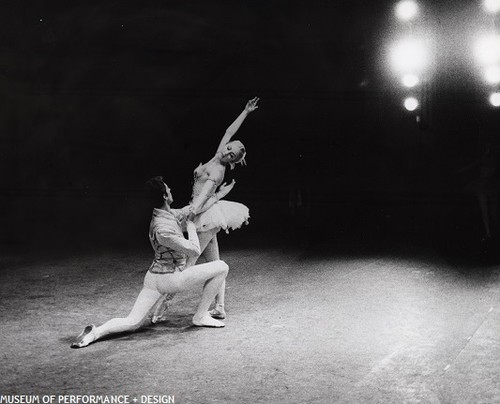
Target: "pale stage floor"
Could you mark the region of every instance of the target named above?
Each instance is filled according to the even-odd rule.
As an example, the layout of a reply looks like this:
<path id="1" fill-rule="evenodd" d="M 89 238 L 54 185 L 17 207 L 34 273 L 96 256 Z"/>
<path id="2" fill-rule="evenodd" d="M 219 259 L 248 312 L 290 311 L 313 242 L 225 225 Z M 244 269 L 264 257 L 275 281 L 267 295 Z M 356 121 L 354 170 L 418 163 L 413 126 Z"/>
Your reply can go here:
<path id="1" fill-rule="evenodd" d="M 318 247 L 284 244 L 274 246 L 268 242 L 240 243 L 221 243 L 222 256 L 231 267 L 227 285 L 227 320 L 225 329 L 200 329 L 189 324 L 197 303 L 198 291 L 176 297 L 171 305 L 169 320 L 138 332 L 102 341 L 80 350 L 73 350 L 68 346 L 84 326 L 127 314 L 140 288 L 152 254 L 148 250 L 35 256 L 4 255 L 1 261 L 0 298 L 2 362 L 0 369 L 0 393 L 5 394 L 148 394 L 173 395 L 177 403 L 500 403 L 500 266 L 493 262 L 480 266 L 449 260 L 438 252 L 419 248 L 356 252 L 355 246 L 342 252 L 333 240 Z"/>

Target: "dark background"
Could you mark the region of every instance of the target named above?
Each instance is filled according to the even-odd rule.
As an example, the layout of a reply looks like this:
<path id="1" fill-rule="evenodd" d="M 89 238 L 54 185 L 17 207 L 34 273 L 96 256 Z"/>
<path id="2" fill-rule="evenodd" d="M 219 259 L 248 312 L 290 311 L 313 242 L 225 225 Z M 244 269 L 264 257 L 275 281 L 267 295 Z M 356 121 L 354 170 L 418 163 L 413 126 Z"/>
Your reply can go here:
<path id="1" fill-rule="evenodd" d="M 0 204 L 0 245 L 5 248 L 52 249 L 126 247 L 148 244 L 146 233 L 152 206 L 141 190 L 145 181 L 153 175 L 163 175 L 173 190 L 178 208 L 189 201 L 193 168 L 212 157 L 223 134 L 251 97 L 260 96 L 259 109 L 248 117 L 235 138 L 245 142 L 248 165 L 228 172 L 226 179 L 238 181 L 229 198 L 247 204 L 251 210 L 251 225 L 234 234 L 237 240 L 247 234 L 312 239 L 318 237 L 353 243 L 402 240 L 451 243 L 459 248 L 486 240 L 476 193 L 482 188 L 494 199 L 498 181 L 496 167 L 500 121 L 499 112 L 487 104 L 487 88 L 481 84 L 471 56 L 470 42 L 475 31 L 490 23 L 476 2 L 421 2 L 424 17 L 412 28 L 433 38 L 435 62 L 423 88 L 424 105 L 417 113 L 409 113 L 400 106 L 403 95 L 387 65 L 387 44 L 406 28 L 394 21 L 391 1 L 163 1 L 127 2 L 2 2 L 0 9 Z M 487 179 L 481 182 L 481 162 L 488 168 Z M 496 237 L 496 218 L 492 218 L 492 237 Z"/>

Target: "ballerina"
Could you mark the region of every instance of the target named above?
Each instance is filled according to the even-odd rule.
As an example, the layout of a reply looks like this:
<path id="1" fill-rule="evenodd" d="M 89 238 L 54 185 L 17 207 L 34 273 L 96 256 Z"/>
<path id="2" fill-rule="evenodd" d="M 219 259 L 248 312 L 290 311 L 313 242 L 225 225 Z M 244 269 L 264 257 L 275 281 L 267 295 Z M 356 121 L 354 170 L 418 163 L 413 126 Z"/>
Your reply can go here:
<path id="1" fill-rule="evenodd" d="M 194 181 L 190 205 L 193 206 L 195 217 L 193 221 L 196 227 L 203 256 L 207 262 L 220 260 L 217 233 L 222 229 L 227 232 L 241 227 L 244 223 L 248 223 L 249 215 L 249 207 L 237 202 L 221 200 L 235 185 L 234 179 L 230 184 L 222 183 L 228 166 L 233 170 L 237 163 L 245 165 L 246 149 L 241 141 L 232 139 L 248 115 L 258 108 L 257 103 L 260 99 L 256 97 L 247 102 L 244 109 L 226 130 L 212 159 L 204 164 L 200 164 L 194 171 Z M 224 307 L 225 303 L 225 279 L 215 299 L 215 307 L 209 312 L 215 319 L 224 319 L 226 315 Z M 165 300 L 158 304 L 151 319 L 153 323 L 161 321 L 165 318 L 165 312 L 169 302 Z M 188 259 L 187 265 L 194 265 L 198 257 Z"/>
<path id="2" fill-rule="evenodd" d="M 222 183 L 228 166 L 232 169 L 239 163 L 245 165 L 246 150 L 242 142 L 232 139 L 248 115 L 258 108 L 257 103 L 260 99 L 256 97 L 247 102 L 244 109 L 231 125 L 227 128 L 223 137 L 220 142 L 214 157 L 205 164 L 201 164 L 194 170 L 194 180 L 191 204 L 193 205 L 195 215 L 202 211 L 204 206 Z M 207 261 L 215 261 L 220 259 L 217 237 L 217 233 L 222 229 L 227 232 L 241 227 L 249 218 L 249 209 L 243 204 L 236 202 L 220 200 L 204 212 L 197 215 L 194 219 L 203 255 Z M 215 318 L 224 319 L 226 315 L 224 307 L 225 293 L 225 280 L 216 296 L 215 307 L 210 313 Z M 234 180 L 227 186 L 231 189 L 236 184 Z"/>

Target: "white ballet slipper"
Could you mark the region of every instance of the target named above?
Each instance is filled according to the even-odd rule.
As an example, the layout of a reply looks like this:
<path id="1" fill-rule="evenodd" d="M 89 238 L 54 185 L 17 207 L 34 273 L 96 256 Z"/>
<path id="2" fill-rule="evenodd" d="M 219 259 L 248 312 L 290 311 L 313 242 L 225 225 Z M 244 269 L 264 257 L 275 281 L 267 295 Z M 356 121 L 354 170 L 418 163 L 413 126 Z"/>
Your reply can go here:
<path id="1" fill-rule="evenodd" d="M 211 317 L 212 316 L 208 313 L 201 318 L 197 318 L 193 317 L 192 323 L 196 326 L 200 327 L 221 328 L 225 326 L 225 324 L 221 321 L 215 319 Z"/>
<path id="2" fill-rule="evenodd" d="M 217 319 L 222 320 L 226 318 L 226 314 L 223 306 L 217 305 L 215 308 L 210 311 L 209 312 L 209 313 L 211 317 Z"/>
<path id="3" fill-rule="evenodd" d="M 89 325 L 82 331 L 71 345 L 71 348 L 82 348 L 87 346 L 91 343 L 95 341 L 95 325 Z"/>

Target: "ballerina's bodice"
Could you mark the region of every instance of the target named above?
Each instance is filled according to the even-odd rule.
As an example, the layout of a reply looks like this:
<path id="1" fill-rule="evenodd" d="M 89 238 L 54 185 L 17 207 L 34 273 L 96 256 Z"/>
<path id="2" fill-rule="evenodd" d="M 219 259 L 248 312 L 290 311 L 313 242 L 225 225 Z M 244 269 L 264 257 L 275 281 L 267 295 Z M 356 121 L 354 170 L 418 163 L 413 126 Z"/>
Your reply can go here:
<path id="1" fill-rule="evenodd" d="M 225 171 L 225 167 L 211 161 L 205 164 L 200 164 L 194 171 L 194 177 L 192 195 L 191 200 L 193 201 L 199 196 L 203 189 L 207 181 L 213 182 L 213 192 L 215 192 L 218 187 L 223 182 Z"/>
<path id="2" fill-rule="evenodd" d="M 194 218 L 194 222 L 198 232 L 210 231 L 216 229 L 223 229 L 227 232 L 231 229 L 235 229 L 240 228 L 243 224 L 248 222 L 249 216 L 249 209 L 241 203 L 223 200 L 217 200 L 212 206 L 205 211 Z M 225 167 L 216 161 L 212 160 L 203 165 L 201 163 L 194 171 L 194 178 L 192 198 L 191 203 L 196 205 L 198 203 L 204 203 L 213 196 L 224 179 Z M 207 193 L 207 183 L 209 183 L 210 187 Z M 206 199 L 205 201 L 199 201 L 200 197 Z"/>

